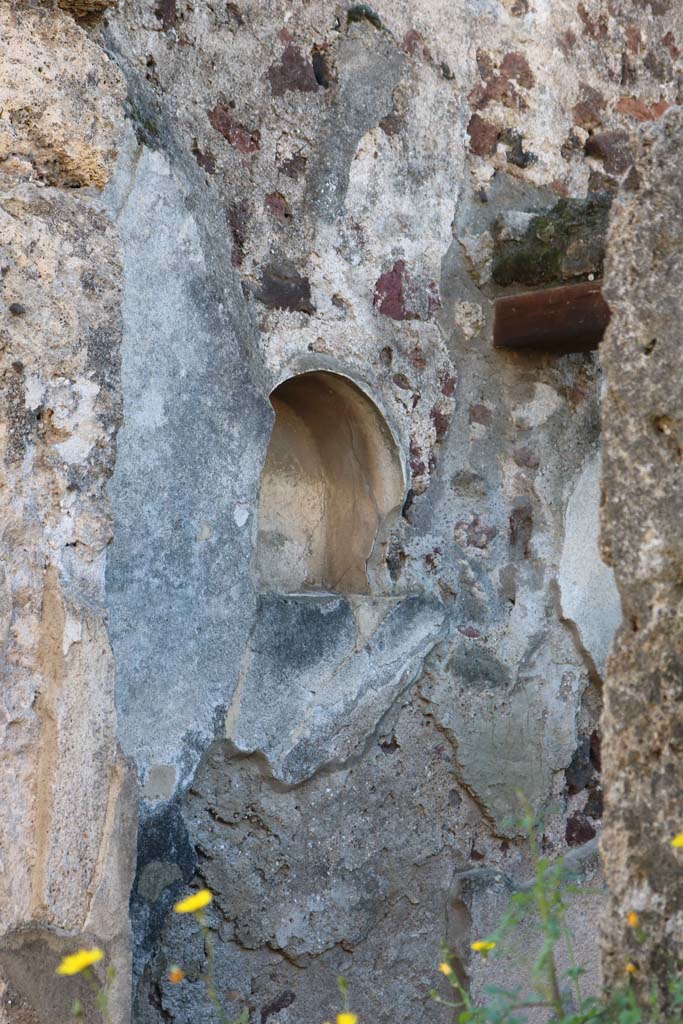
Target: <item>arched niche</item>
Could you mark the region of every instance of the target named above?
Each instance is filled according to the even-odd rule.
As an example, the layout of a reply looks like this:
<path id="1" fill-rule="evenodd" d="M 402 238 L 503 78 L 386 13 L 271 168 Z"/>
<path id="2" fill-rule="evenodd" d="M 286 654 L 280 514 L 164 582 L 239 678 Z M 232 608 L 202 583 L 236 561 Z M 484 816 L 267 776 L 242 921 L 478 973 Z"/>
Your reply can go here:
<path id="1" fill-rule="evenodd" d="M 367 594 L 370 590 L 366 563 L 386 532 L 389 520 L 399 512 L 404 496 L 404 475 L 397 445 L 380 411 L 361 389 L 344 376 L 326 371 L 313 371 L 290 378 L 275 388 L 270 397 L 276 415 L 261 481 L 256 566 L 260 589 L 291 593 L 316 591 Z"/>

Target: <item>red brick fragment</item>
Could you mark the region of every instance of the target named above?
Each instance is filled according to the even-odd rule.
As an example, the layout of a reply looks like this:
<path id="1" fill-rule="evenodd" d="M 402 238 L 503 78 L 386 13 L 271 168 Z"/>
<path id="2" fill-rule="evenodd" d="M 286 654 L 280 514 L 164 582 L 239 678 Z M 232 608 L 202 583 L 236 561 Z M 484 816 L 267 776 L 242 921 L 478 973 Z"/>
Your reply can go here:
<path id="1" fill-rule="evenodd" d="M 232 243 L 231 263 L 233 267 L 240 267 L 243 262 L 249 216 L 248 204 L 245 198 L 230 206 L 226 214 L 231 233 Z"/>
<path id="2" fill-rule="evenodd" d="M 411 439 L 409 449 L 409 463 L 411 471 L 415 476 L 423 475 L 426 471 L 426 467 L 422 457 L 422 452 L 421 448 L 415 439 Z"/>
<path id="3" fill-rule="evenodd" d="M 641 49 L 642 43 L 642 39 L 640 31 L 637 26 L 633 24 L 629 24 L 625 29 L 625 34 L 626 44 L 629 50 L 633 53 L 637 53 Z"/>
<path id="4" fill-rule="evenodd" d="M 597 347 L 609 322 L 609 309 L 602 295 L 600 283 L 595 281 L 548 288 L 537 291 L 500 296 L 496 299 L 493 332 L 494 348 L 534 348 L 558 354 L 593 350 Z"/>
<path id="5" fill-rule="evenodd" d="M 286 91 L 316 92 L 319 87 L 315 74 L 313 64 L 307 60 L 298 48 L 289 41 L 282 54 L 280 62 L 271 65 L 268 70 L 268 76 L 273 96 L 282 96 Z"/>
<path id="6" fill-rule="evenodd" d="M 605 107 L 605 100 L 602 94 L 596 89 L 584 82 L 580 82 L 581 93 L 581 99 L 573 106 L 572 111 L 574 124 L 587 130 L 591 131 L 600 126 L 602 122 L 602 113 Z"/>
<path id="7" fill-rule="evenodd" d="M 661 42 L 667 49 L 674 60 L 675 60 L 679 57 L 681 52 L 679 47 L 676 44 L 675 38 L 672 32 L 668 31 L 662 39 Z"/>
<path id="8" fill-rule="evenodd" d="M 278 169 L 284 174 L 295 180 L 299 178 L 304 172 L 306 167 L 307 159 L 302 153 L 295 153 L 292 157 L 285 160 L 280 164 Z"/>
<path id="9" fill-rule="evenodd" d="M 639 121 L 647 121 L 652 119 L 649 107 L 641 100 L 634 97 L 622 97 L 615 106 L 615 111 L 630 116 Z"/>
<path id="10" fill-rule="evenodd" d="M 650 109 L 653 115 L 653 119 L 657 120 L 662 117 L 665 112 L 671 107 L 671 104 L 664 100 L 661 100 L 651 104 Z"/>
<path id="11" fill-rule="evenodd" d="M 440 375 L 439 379 L 441 386 L 441 393 L 447 397 L 453 397 L 456 389 L 456 378 L 451 374 L 445 372 Z"/>
<path id="12" fill-rule="evenodd" d="M 471 626 L 458 626 L 458 631 L 467 638 L 476 639 L 481 637 L 480 631 L 475 628 Z"/>
<path id="13" fill-rule="evenodd" d="M 392 269 L 380 275 L 375 285 L 373 304 L 381 314 L 396 320 L 416 319 L 417 315 L 407 308 L 407 287 L 409 283 L 409 277 L 405 261 L 400 259 L 394 263 Z"/>
<path id="14" fill-rule="evenodd" d="M 473 547 L 480 550 L 485 550 L 490 542 L 496 537 L 497 531 L 495 527 L 487 524 L 476 514 L 469 522 L 463 521 L 456 523 L 456 540 L 459 534 L 464 537 L 465 544 L 469 547 Z"/>
<path id="15" fill-rule="evenodd" d="M 584 31 L 590 38 L 597 39 L 602 39 L 607 35 L 608 27 L 606 18 L 601 15 L 598 19 L 593 19 L 583 3 L 579 3 L 577 7 L 577 12 L 584 26 Z"/>
<path id="16" fill-rule="evenodd" d="M 671 105 L 665 101 L 661 100 L 648 106 L 643 100 L 638 98 L 625 96 L 620 99 L 615 107 L 615 111 L 631 117 L 640 122 L 658 120 Z"/>
<path id="17" fill-rule="evenodd" d="M 602 161 L 605 169 L 610 174 L 621 175 L 633 164 L 633 157 L 630 147 L 630 137 L 628 133 L 617 131 L 595 133 L 587 140 L 584 149 L 587 156 L 593 157 Z"/>
<path id="18" fill-rule="evenodd" d="M 496 126 L 485 120 L 476 112 L 471 118 L 467 130 L 470 137 L 470 148 L 475 155 L 482 156 L 492 155 L 495 151 L 500 131 Z"/>
<path id="19" fill-rule="evenodd" d="M 558 38 L 558 44 L 563 53 L 567 55 L 571 52 L 576 44 L 576 36 L 572 29 L 566 29 Z"/>
<path id="20" fill-rule="evenodd" d="M 420 56 L 426 61 L 431 60 L 431 54 L 429 49 L 426 45 L 422 35 L 417 29 L 411 29 L 403 36 L 402 47 L 404 51 L 411 56 Z"/>
<path id="21" fill-rule="evenodd" d="M 512 549 L 525 558 L 529 557 L 529 545 L 533 531 L 533 513 L 530 502 L 526 499 L 520 499 L 518 504 L 512 509 L 509 519 L 509 538 Z"/>
<path id="22" fill-rule="evenodd" d="M 520 52 L 512 51 L 504 55 L 499 66 L 492 53 L 480 49 L 477 53 L 477 63 L 482 82 L 470 95 L 470 100 L 478 111 L 493 101 L 512 109 L 525 109 L 527 105 L 517 86 L 527 90 L 532 87 L 535 80 L 525 56 Z"/>
<path id="23" fill-rule="evenodd" d="M 285 309 L 310 314 L 316 312 L 312 302 L 310 283 L 309 279 L 299 274 L 293 267 L 276 264 L 271 264 L 262 270 L 260 286 L 254 291 L 255 297 L 265 305 L 271 308 Z"/>
<path id="24" fill-rule="evenodd" d="M 280 192 L 276 191 L 266 195 L 264 202 L 266 207 L 276 220 L 282 223 L 288 223 L 291 219 L 291 209 L 287 200 Z"/>
<path id="25" fill-rule="evenodd" d="M 177 19 L 176 0 L 160 0 L 154 11 L 156 17 L 161 21 L 163 30 L 166 31 L 175 27 Z"/>
<path id="26" fill-rule="evenodd" d="M 535 83 L 535 79 L 527 60 L 525 56 L 521 53 L 513 50 L 505 55 L 501 64 L 500 71 L 507 78 L 516 80 L 522 88 L 531 89 Z"/>
<path id="27" fill-rule="evenodd" d="M 569 846 L 576 846 L 581 845 L 589 841 L 595 837 L 597 831 L 582 812 L 577 812 L 567 820 L 565 836 L 566 841 Z"/>
<path id="28" fill-rule="evenodd" d="M 491 408 L 482 403 L 475 403 L 470 405 L 469 410 L 469 420 L 470 424 L 474 423 L 486 426 L 490 425 L 492 418 Z"/>
<path id="29" fill-rule="evenodd" d="M 540 461 L 535 452 L 526 447 L 521 447 L 514 450 L 513 457 L 518 466 L 531 469 L 535 469 L 539 467 Z"/>
<path id="30" fill-rule="evenodd" d="M 437 442 L 441 442 L 445 438 L 450 422 L 450 415 L 445 412 L 441 406 L 437 402 L 430 412 L 430 417 L 435 428 Z"/>
<path id="31" fill-rule="evenodd" d="M 260 147 L 260 133 L 258 129 L 250 130 L 236 120 L 230 107 L 222 103 L 218 102 L 214 108 L 208 112 L 208 118 L 210 123 L 229 143 L 241 153 L 246 155 L 255 153 Z"/>
<path id="32" fill-rule="evenodd" d="M 525 109 L 527 105 L 515 86 L 514 82 L 502 75 L 497 75 L 484 85 L 477 88 L 471 93 L 469 98 L 477 110 L 482 110 L 491 103 L 497 102 L 510 109 Z"/>
<path id="33" fill-rule="evenodd" d="M 426 367 L 427 360 L 423 352 L 419 346 L 417 344 L 408 354 L 408 358 L 415 369 L 422 370 Z"/>

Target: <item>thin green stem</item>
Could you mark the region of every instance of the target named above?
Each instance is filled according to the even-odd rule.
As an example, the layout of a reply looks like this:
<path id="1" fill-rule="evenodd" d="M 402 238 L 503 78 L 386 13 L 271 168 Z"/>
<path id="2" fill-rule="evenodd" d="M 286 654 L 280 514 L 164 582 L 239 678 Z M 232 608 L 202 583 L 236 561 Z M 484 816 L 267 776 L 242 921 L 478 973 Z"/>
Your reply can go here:
<path id="1" fill-rule="evenodd" d="M 350 1011 L 350 1003 L 348 989 L 348 985 L 345 976 L 339 976 L 337 980 L 338 987 L 343 1000 L 344 1009 L 345 1013 Z"/>
<path id="2" fill-rule="evenodd" d="M 90 967 L 86 967 L 82 973 L 87 983 L 94 992 L 96 996 L 96 1005 L 102 1017 L 103 1024 L 111 1024 L 108 1002 L 109 998 L 108 987 L 101 985 L 95 976 Z"/>
<path id="3" fill-rule="evenodd" d="M 562 1017 L 564 1011 L 563 1007 L 553 946 L 552 911 L 552 904 L 548 901 L 546 892 L 547 884 L 545 873 L 546 869 L 541 863 L 533 823 L 531 821 L 529 829 L 529 837 L 531 856 L 537 879 L 533 892 L 541 921 L 543 931 L 550 945 L 543 957 L 543 963 L 546 973 L 548 984 L 550 999 L 558 1016 Z"/>
<path id="4" fill-rule="evenodd" d="M 564 1013 L 564 1009 L 559 986 L 554 952 L 550 950 L 547 961 L 547 968 L 550 991 L 550 1000 L 559 1016 L 562 1017 Z"/>
<path id="5" fill-rule="evenodd" d="M 439 1004 L 455 1009 L 460 1009 L 462 1004 L 459 1002 L 457 1003 L 446 1000 L 442 997 L 438 995 L 432 995 L 433 1001 Z"/>
<path id="6" fill-rule="evenodd" d="M 563 910 L 561 921 L 561 925 L 567 951 L 576 1000 L 577 1000 L 577 1010 L 579 1010 L 582 1004 L 582 997 L 579 976 L 577 972 L 577 964 L 574 952 L 573 944 L 570 930 L 566 922 L 566 918 Z"/>
<path id="7" fill-rule="evenodd" d="M 450 985 L 457 991 L 461 1001 L 460 1006 L 466 1010 L 471 1012 L 472 1008 L 471 1000 L 468 992 L 454 971 L 449 977 Z"/>
<path id="8" fill-rule="evenodd" d="M 549 1001 L 531 1001 L 527 1002 L 523 1002 L 519 1003 L 515 1002 L 511 1012 L 515 1012 L 521 1009 L 535 1009 L 540 1008 L 555 1009 L 554 1004 Z"/>
<path id="9" fill-rule="evenodd" d="M 230 1024 L 227 1016 L 223 1008 L 216 988 L 215 979 L 215 958 L 213 942 L 209 929 L 202 914 L 200 918 L 198 913 L 198 919 L 200 920 L 209 967 L 208 973 L 204 976 L 204 980 L 208 997 L 217 1013 L 221 1024 Z"/>

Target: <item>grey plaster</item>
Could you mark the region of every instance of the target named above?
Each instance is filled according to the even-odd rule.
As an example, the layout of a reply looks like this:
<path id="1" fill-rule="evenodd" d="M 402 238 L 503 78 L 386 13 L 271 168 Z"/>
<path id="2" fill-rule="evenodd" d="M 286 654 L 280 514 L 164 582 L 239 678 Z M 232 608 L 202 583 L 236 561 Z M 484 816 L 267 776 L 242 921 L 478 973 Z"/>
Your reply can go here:
<path id="1" fill-rule="evenodd" d="M 367 636 L 362 632 L 350 601 L 342 597 L 318 598 L 267 596 L 260 597 L 254 628 L 247 647 L 242 678 L 227 716 L 226 735 L 241 751 L 260 750 L 265 754 L 276 778 L 289 783 L 301 782 L 325 764 L 343 762 L 352 752 L 363 745 L 393 703 L 419 675 L 425 657 L 443 633 L 446 609 L 434 599 L 410 596 L 400 602 L 357 598 L 357 605 L 369 605 L 379 618 Z"/>
<path id="2" fill-rule="evenodd" d="M 585 674 L 577 670 L 572 642 L 565 630 L 555 629 L 538 639 L 513 677 L 490 655 L 476 650 L 477 640 L 465 641 L 463 646 L 475 649 L 450 657 L 445 664 L 437 651 L 430 661 L 432 684 L 429 693 L 434 715 L 455 747 L 461 782 L 476 795 L 498 835 L 516 835 L 519 831 L 520 795 L 534 807 L 541 808 L 552 790 L 553 774 L 567 767 L 577 743 L 578 708 L 587 680 Z M 553 678 L 553 685 L 543 685 L 548 678 Z"/>
<path id="3" fill-rule="evenodd" d="M 349 182 L 350 167 L 358 145 L 364 134 L 392 112 L 393 91 L 399 82 L 402 59 L 385 31 L 371 28 L 366 20 L 358 24 L 352 25 L 340 48 L 339 60 L 340 76 L 338 95 L 325 121 L 309 179 L 311 211 L 328 220 L 333 220 L 343 209 Z"/>
<path id="4" fill-rule="evenodd" d="M 600 486 L 601 460 L 597 452 L 587 462 L 575 484 L 568 502 L 565 520 L 565 533 L 558 580 L 560 588 L 563 614 L 577 625 L 582 643 L 590 654 L 600 675 L 604 675 L 606 661 L 615 633 L 622 620 L 622 610 L 613 570 L 603 563 L 600 553 Z"/>
<path id="5" fill-rule="evenodd" d="M 129 77 L 133 122 L 154 151 L 128 140 L 111 194 L 127 252 L 123 373 L 126 416 L 112 493 L 117 533 L 108 571 L 121 737 L 145 788 L 133 916 L 138 951 L 136 1024 L 214 1020 L 195 979 L 206 964 L 199 937 L 169 910 L 183 884 L 208 885 L 217 896 L 209 919 L 217 942 L 219 983 L 236 1015 L 244 1005 L 264 1024 L 317 1024 L 338 1010 L 336 975 L 347 974 L 362 1018 L 383 1023 L 445 1017 L 430 1001 L 442 937 L 466 944 L 484 919 L 483 902 L 453 913 L 448 899 L 454 875 L 478 866 L 513 879 L 529 877 L 527 857 L 513 823 L 519 789 L 547 819 L 546 843 L 551 853 L 565 850 L 568 820 L 588 802 L 587 783 L 569 770 L 578 747 L 588 749 L 599 707 L 593 661 L 557 599 L 569 482 L 577 479 L 598 442 L 600 369 L 596 357 L 493 352 L 489 334 L 497 285 L 490 279 L 496 224 L 520 225 L 558 201 L 551 184 L 564 157 L 543 157 L 543 139 L 560 131 L 551 113 L 528 97 L 505 112 L 515 123 L 533 108 L 542 161 L 508 166 L 503 150 L 489 164 L 468 152 L 468 122 L 487 61 L 474 58 L 501 37 L 494 64 L 527 46 L 539 77 L 539 49 L 499 4 L 380 4 L 381 25 L 314 0 L 284 13 L 275 0 L 218 7 L 176 4 L 176 24 L 165 28 L 144 3 L 134 0 L 109 20 L 107 42 Z M 407 497 L 388 538 L 373 554 L 369 598 L 255 592 L 252 579 L 259 482 L 272 420 L 266 396 L 275 384 L 304 369 L 328 369 L 354 379 L 387 418 L 405 468 Z M 177 988 L 164 981 L 169 964 L 182 958 L 192 978 Z M 328 84 L 313 85 L 312 62 L 323 56 Z M 588 171 L 576 164 L 573 187 L 585 190 Z"/>
<path id="6" fill-rule="evenodd" d="M 189 747 L 213 735 L 215 708 L 228 702 L 234 689 L 255 604 L 250 577 L 242 570 L 251 553 L 260 470 L 272 416 L 269 405 L 247 378 L 234 330 L 244 331 L 244 302 L 238 286 L 218 255 L 224 240 L 208 236 L 192 208 L 193 183 L 161 153 L 139 145 L 130 128 L 107 199 L 123 238 L 125 279 L 122 358 L 125 422 L 119 434 L 117 467 L 110 488 L 116 525 L 107 570 L 111 637 L 116 659 L 120 741 L 141 768 L 153 764 L 178 765 L 178 782 L 188 779 L 193 759 L 184 760 Z M 250 430 L 238 431 L 233 415 L 237 408 Z"/>

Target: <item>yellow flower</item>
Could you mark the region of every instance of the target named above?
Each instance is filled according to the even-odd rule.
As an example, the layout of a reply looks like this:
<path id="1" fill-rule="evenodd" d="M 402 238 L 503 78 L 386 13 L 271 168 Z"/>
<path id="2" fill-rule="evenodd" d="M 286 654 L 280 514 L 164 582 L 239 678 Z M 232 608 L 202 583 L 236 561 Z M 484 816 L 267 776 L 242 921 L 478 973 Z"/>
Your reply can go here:
<path id="1" fill-rule="evenodd" d="M 103 951 L 99 947 L 94 947 L 90 949 L 81 949 L 74 953 L 63 958 L 56 969 L 56 973 L 60 975 L 70 976 L 81 972 L 92 965 L 103 959 L 104 955 Z"/>
<path id="2" fill-rule="evenodd" d="M 179 902 L 174 905 L 174 911 L 177 913 L 194 913 L 202 909 L 211 903 L 213 897 L 210 891 L 205 888 Z"/>
<path id="3" fill-rule="evenodd" d="M 484 955 L 496 948 L 497 943 L 495 941 L 487 940 L 479 940 L 471 943 L 471 949 Z"/>
<path id="4" fill-rule="evenodd" d="M 634 963 L 630 962 L 625 965 L 625 973 L 632 975 L 638 972 L 638 967 Z"/>
<path id="5" fill-rule="evenodd" d="M 357 1024 L 358 1018 L 356 1014 L 347 1011 L 337 1014 L 336 1020 L 337 1024 Z"/>
<path id="6" fill-rule="evenodd" d="M 439 964 L 439 971 L 444 975 L 448 977 L 454 972 L 451 967 L 447 962 L 443 962 Z"/>
<path id="7" fill-rule="evenodd" d="M 639 921 L 639 916 L 637 912 L 631 910 L 627 917 L 627 923 L 629 927 L 634 928 L 638 927 Z"/>
<path id="8" fill-rule="evenodd" d="M 183 981 L 185 977 L 185 973 L 180 967 L 176 966 L 172 966 L 169 970 L 168 974 L 168 978 L 171 983 L 177 984 Z"/>
<path id="9" fill-rule="evenodd" d="M 679 832 L 672 840 L 671 838 L 670 844 L 673 848 L 678 849 L 683 848 L 683 832 Z"/>

